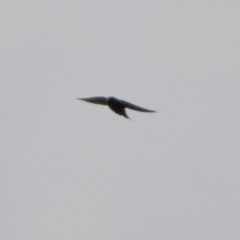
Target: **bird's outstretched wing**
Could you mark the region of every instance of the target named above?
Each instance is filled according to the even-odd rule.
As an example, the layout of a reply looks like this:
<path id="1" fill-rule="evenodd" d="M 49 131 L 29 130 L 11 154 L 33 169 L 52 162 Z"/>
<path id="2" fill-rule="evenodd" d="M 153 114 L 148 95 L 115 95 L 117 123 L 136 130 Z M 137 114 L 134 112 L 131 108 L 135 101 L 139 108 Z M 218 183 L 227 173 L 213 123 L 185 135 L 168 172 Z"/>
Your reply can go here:
<path id="1" fill-rule="evenodd" d="M 124 106 L 125 107 L 136 111 L 145 112 L 154 112 L 156 111 L 146 109 L 135 105 L 130 103 L 123 100 L 119 100 Z"/>
<path id="2" fill-rule="evenodd" d="M 107 105 L 107 98 L 103 97 L 92 97 L 90 98 L 76 98 L 79 100 L 85 101 L 91 103 L 105 105 Z"/>

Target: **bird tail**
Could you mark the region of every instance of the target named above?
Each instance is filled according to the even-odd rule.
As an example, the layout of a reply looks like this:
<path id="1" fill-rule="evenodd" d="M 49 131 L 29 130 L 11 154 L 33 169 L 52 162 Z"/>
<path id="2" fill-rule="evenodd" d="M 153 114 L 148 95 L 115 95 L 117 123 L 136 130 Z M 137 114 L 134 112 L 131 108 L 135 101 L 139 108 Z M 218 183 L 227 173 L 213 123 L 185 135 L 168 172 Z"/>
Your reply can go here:
<path id="1" fill-rule="evenodd" d="M 126 113 L 124 109 L 123 115 L 124 117 L 130 120 L 131 120 L 127 114 Z"/>

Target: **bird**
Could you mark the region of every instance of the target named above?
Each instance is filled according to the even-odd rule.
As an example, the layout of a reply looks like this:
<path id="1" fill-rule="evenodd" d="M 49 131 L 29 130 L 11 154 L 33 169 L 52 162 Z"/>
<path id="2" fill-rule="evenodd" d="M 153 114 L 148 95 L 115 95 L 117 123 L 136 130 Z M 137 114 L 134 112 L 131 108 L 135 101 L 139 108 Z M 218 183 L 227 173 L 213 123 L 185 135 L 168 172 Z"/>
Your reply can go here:
<path id="1" fill-rule="evenodd" d="M 152 113 L 157 111 L 155 111 L 146 109 L 135 105 L 126 101 L 118 99 L 114 97 L 107 97 L 109 98 L 104 97 L 96 96 L 98 97 L 82 98 L 77 98 L 77 100 L 80 100 L 91 103 L 103 105 L 108 105 L 109 108 L 114 112 L 128 119 L 130 119 L 126 113 L 124 108 L 128 108 L 132 110 L 143 112 L 150 112 Z"/>

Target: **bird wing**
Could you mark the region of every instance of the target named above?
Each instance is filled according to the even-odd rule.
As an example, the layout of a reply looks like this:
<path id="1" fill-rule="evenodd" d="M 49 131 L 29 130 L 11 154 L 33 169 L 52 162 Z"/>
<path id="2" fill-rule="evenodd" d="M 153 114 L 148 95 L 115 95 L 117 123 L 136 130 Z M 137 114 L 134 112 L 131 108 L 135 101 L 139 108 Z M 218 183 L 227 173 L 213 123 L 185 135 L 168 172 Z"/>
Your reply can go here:
<path id="1" fill-rule="evenodd" d="M 154 112 L 156 111 L 146 109 L 133 104 L 125 101 L 123 100 L 119 100 L 124 106 L 125 107 L 136 111 L 145 112 Z"/>
<path id="2" fill-rule="evenodd" d="M 85 101 L 91 103 L 105 105 L 107 105 L 107 98 L 103 97 L 92 97 L 90 98 L 76 98 L 79 100 Z"/>

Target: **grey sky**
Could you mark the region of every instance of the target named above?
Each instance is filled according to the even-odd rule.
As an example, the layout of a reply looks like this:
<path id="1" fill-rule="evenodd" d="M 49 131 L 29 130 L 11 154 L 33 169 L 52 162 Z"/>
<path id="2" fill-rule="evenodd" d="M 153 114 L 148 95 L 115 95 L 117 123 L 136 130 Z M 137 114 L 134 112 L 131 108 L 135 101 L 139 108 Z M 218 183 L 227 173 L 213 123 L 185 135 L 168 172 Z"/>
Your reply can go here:
<path id="1" fill-rule="evenodd" d="M 80 239 L 92 240 L 175 239 L 191 240 L 240 239 L 240 171 L 239 128 L 240 116 L 239 110 L 240 96 L 240 27 L 240 1 L 175 1 L 49 1 L 2 0 L 0 4 L 0 59 L 1 63 L 0 80 L 0 234 L 1 240 Z M 75 100 L 76 97 L 113 96 L 159 112 L 155 114 L 146 114 L 128 110 L 131 121 L 117 115 L 107 108 Z"/>

